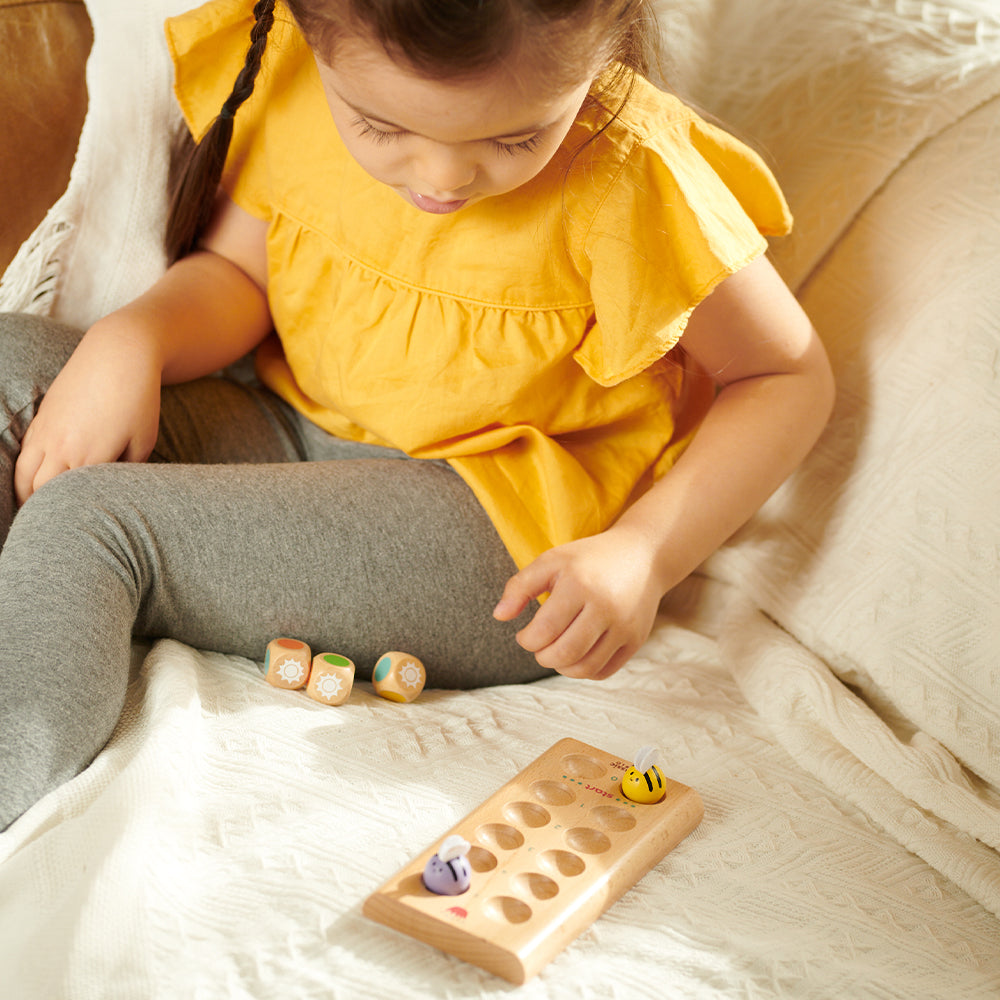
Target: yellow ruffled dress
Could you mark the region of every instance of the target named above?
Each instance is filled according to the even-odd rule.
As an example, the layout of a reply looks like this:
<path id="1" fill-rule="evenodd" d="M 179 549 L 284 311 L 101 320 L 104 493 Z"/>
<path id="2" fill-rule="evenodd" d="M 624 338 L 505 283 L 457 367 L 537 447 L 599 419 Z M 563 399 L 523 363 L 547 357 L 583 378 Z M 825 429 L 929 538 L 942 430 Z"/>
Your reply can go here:
<path id="1" fill-rule="evenodd" d="M 345 439 L 389 445 L 416 457 L 446 459 L 473 489 L 517 563 L 523 566 L 547 548 L 607 528 L 631 499 L 674 462 L 712 401 L 712 385 L 675 349 L 691 311 L 719 282 L 766 251 L 765 236 L 787 233 L 791 218 L 774 178 L 754 152 L 641 79 L 622 114 L 586 146 L 608 114 L 589 101 L 556 156 L 540 174 L 521 188 L 444 216 L 422 213 L 364 172 L 346 151 L 333 124 L 312 55 L 280 2 L 255 92 L 238 113 L 223 185 L 239 206 L 268 222 L 268 296 L 277 334 L 258 350 L 256 370 L 266 385 L 324 429 Z M 218 112 L 244 60 L 253 21 L 250 2 L 217 0 L 167 23 L 177 98 L 192 132 L 200 136 Z"/>

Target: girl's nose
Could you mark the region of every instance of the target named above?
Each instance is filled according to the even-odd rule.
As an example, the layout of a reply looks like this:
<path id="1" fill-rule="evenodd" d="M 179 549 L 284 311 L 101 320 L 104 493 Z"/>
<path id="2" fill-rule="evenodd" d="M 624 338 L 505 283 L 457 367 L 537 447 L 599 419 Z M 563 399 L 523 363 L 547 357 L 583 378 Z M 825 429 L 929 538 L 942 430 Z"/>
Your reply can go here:
<path id="1" fill-rule="evenodd" d="M 416 165 L 416 171 L 421 187 L 420 193 L 443 201 L 448 200 L 447 196 L 458 195 L 471 184 L 475 177 L 477 169 L 474 159 L 465 150 L 437 143 L 428 143 L 421 152 Z"/>

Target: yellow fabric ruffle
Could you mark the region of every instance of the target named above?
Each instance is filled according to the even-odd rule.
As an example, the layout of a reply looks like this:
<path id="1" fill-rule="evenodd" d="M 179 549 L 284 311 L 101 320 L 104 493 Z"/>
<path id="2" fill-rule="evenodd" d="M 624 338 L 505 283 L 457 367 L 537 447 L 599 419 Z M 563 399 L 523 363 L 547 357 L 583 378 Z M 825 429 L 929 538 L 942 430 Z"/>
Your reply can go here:
<path id="1" fill-rule="evenodd" d="M 258 351 L 257 370 L 263 382 L 323 428 L 347 439 L 392 445 L 415 457 L 447 459 L 474 490 L 519 566 L 549 547 L 608 527 L 632 497 L 673 464 L 712 401 L 712 387 L 675 348 L 693 309 L 717 284 L 767 250 L 765 235 L 787 233 L 791 216 L 772 175 L 754 152 L 668 95 L 638 79 L 624 111 L 600 132 L 622 95 L 616 88 L 596 90 L 554 160 L 526 186 L 442 217 L 421 213 L 363 172 L 345 150 L 332 122 L 312 56 L 281 3 L 254 94 L 238 113 L 223 186 L 240 206 L 268 222 L 269 299 L 277 334 Z M 248 3 L 216 0 L 167 23 L 178 101 L 193 133 L 199 135 L 217 114 L 244 60 L 252 22 Z"/>

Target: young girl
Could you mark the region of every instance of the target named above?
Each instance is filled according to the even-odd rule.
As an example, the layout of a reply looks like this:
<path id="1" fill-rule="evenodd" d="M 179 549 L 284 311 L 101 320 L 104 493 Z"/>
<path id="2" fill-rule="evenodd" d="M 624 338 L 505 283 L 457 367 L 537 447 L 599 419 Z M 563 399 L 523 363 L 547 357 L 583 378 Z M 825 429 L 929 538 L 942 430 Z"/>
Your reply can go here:
<path id="1" fill-rule="evenodd" d="M 833 394 L 827 360 L 809 322 L 765 258 L 765 235 L 788 230 L 786 204 L 757 156 L 643 79 L 651 18 L 642 0 L 365 0 L 216 0 L 168 23 L 177 98 L 199 145 L 178 188 L 167 240 L 176 261 L 149 292 L 80 335 L 49 323 L 12 316 L 0 323 L 7 427 L 1 438 L 0 538 L 8 536 L 0 558 L 0 827 L 86 765 L 107 741 L 123 704 L 132 636 L 163 637 L 260 659 L 267 640 L 284 633 L 350 656 L 365 669 L 387 648 L 406 648 L 426 661 L 430 685 L 464 687 L 535 679 L 553 670 L 574 678 L 606 679 L 647 639 L 661 598 L 748 518 L 806 454 L 827 419 Z M 211 375 L 255 348 L 259 385 Z"/>

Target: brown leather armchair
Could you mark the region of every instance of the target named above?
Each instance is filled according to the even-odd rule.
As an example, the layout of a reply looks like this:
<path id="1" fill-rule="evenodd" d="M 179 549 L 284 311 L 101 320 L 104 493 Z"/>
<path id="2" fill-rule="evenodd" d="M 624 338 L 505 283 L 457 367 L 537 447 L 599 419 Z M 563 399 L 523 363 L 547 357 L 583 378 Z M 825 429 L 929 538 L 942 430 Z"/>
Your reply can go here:
<path id="1" fill-rule="evenodd" d="M 4 271 L 17 250 L 67 185 L 87 105 L 85 66 L 92 42 L 92 29 L 83 0 L 0 0 L 0 225 L 0 275 Z"/>

